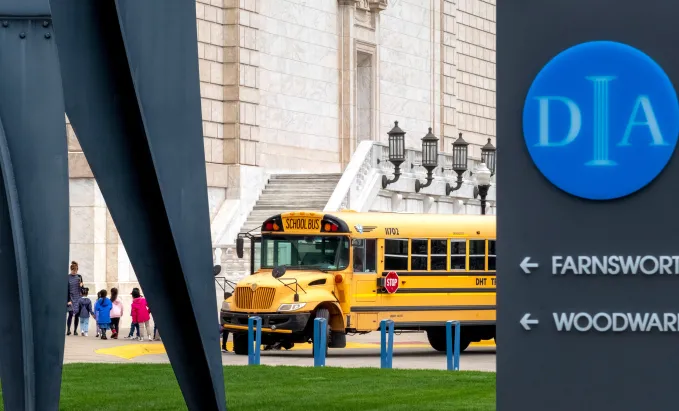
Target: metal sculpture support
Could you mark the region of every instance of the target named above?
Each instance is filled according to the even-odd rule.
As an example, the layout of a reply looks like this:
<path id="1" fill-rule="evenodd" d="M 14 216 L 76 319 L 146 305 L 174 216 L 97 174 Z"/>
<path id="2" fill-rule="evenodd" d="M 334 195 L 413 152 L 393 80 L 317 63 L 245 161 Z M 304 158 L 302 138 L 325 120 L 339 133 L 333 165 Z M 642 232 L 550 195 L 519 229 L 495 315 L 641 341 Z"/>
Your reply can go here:
<path id="1" fill-rule="evenodd" d="M 20 312 L 20 316 L 0 315 L 0 372 L 6 410 L 58 410 L 64 345 L 64 326 L 53 314 L 64 311 L 64 296 L 53 290 L 65 289 L 64 272 L 68 262 L 68 173 L 64 110 L 70 119 L 150 306 L 189 410 L 226 410 L 212 267 L 211 246 L 201 118 L 195 11 L 194 2 L 178 0 L 130 0 L 102 1 L 54 0 L 5 0 L 0 3 L 0 163 L 2 174 L 0 201 L 0 305 L 3 313 Z"/>
<path id="2" fill-rule="evenodd" d="M 68 265 L 69 237 L 68 180 L 67 145 L 61 79 L 47 0 L 14 2 L 0 1 L 0 173 L 0 301 L 0 376 L 6 410 L 57 410 L 58 406 L 64 346 L 64 322 L 59 320 L 58 313 L 65 313 L 66 274 Z"/>

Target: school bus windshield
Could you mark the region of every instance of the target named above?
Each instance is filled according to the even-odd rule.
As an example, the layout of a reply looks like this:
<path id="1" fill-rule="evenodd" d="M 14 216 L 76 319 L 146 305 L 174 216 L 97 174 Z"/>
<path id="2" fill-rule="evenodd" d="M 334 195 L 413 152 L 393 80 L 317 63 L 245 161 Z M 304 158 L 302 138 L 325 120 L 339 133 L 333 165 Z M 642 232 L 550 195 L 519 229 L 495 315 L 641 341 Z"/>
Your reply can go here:
<path id="1" fill-rule="evenodd" d="M 262 237 L 261 256 L 261 268 L 273 268 L 277 266 L 286 266 L 290 268 L 303 269 L 340 270 L 346 269 L 349 263 L 349 239 L 344 236 L 314 236 L 292 235 L 266 235 Z"/>

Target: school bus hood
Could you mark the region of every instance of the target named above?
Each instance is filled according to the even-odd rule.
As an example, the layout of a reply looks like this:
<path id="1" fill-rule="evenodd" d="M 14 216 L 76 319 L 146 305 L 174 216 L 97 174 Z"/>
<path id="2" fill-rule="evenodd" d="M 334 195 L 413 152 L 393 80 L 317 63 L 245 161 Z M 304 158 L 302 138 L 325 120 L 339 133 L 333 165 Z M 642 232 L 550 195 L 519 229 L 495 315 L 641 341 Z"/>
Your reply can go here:
<path id="1" fill-rule="evenodd" d="M 295 279 L 301 287 L 307 287 L 310 283 L 314 283 L 319 281 L 325 280 L 325 285 L 331 285 L 334 281 L 334 272 L 325 273 L 320 271 L 287 270 L 284 276 L 277 279 L 272 276 L 270 271 L 261 272 L 245 277 L 238 283 L 237 287 L 249 287 L 253 285 L 268 287 L 285 287 L 284 283 L 294 287 Z"/>

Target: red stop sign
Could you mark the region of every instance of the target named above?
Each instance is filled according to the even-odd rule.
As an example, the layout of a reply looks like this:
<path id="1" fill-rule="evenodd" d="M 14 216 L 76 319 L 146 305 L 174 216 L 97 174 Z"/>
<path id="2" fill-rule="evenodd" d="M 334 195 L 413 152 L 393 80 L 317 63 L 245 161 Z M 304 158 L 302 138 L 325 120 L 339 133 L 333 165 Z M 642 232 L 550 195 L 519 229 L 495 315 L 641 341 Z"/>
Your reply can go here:
<path id="1" fill-rule="evenodd" d="M 385 278 L 385 287 L 386 291 L 390 294 L 394 293 L 398 290 L 399 286 L 399 277 L 397 273 L 393 271 L 390 271 Z"/>

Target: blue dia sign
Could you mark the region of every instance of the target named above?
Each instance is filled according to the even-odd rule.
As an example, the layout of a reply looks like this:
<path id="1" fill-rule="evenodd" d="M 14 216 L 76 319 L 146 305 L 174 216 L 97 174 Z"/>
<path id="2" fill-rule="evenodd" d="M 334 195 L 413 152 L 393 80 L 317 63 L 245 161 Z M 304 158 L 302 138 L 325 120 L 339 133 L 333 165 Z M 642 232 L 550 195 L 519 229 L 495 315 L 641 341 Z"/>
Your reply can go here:
<path id="1" fill-rule="evenodd" d="M 679 133 L 679 104 L 673 84 L 659 65 L 646 54 L 628 45 L 607 41 L 595 41 L 580 44 L 561 52 L 542 69 L 531 85 L 524 105 L 523 118 L 524 138 L 533 161 L 545 177 L 553 184 L 572 195 L 593 200 L 605 200 L 619 198 L 635 192 L 650 183 L 664 168 L 673 154 Z"/>

